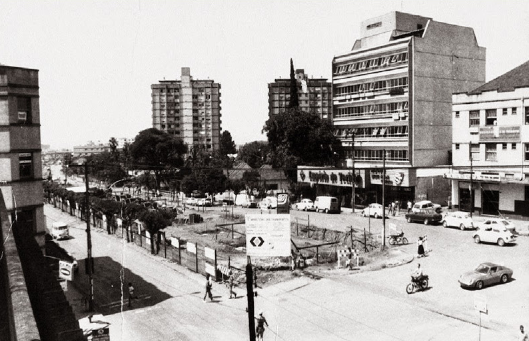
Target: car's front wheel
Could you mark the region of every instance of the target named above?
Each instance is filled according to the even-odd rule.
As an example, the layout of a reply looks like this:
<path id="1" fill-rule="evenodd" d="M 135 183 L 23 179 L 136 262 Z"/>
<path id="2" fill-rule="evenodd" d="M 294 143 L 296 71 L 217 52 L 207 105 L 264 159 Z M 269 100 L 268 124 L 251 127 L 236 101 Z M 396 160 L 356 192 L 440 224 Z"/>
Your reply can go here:
<path id="1" fill-rule="evenodd" d="M 465 228 L 464 224 L 461 224 L 460 226 L 460 230 L 464 231 L 465 229 Z"/>
<path id="2" fill-rule="evenodd" d="M 411 217 L 407 217 L 406 219 L 408 223 L 411 223 L 412 221 Z"/>
<path id="3" fill-rule="evenodd" d="M 478 281 L 476 284 L 476 289 L 481 290 L 483 287 L 483 283 L 482 281 Z"/>
<path id="4" fill-rule="evenodd" d="M 379 217 L 377 213 L 374 213 L 374 218 L 377 219 L 379 218 L 377 217 Z"/>
<path id="5" fill-rule="evenodd" d="M 445 229 L 446 227 L 447 229 L 448 225 L 446 221 L 443 221 L 443 224 L 442 224 Z"/>
<path id="6" fill-rule="evenodd" d="M 481 240 L 479 236 L 477 235 L 475 236 L 474 237 L 474 242 L 478 244 L 482 241 Z"/>
<path id="7" fill-rule="evenodd" d="M 500 280 L 502 284 L 503 284 L 507 283 L 509 279 L 508 275 L 505 274 L 501 276 Z"/>
<path id="8" fill-rule="evenodd" d="M 499 240 L 498 238 L 497 244 L 502 247 L 503 246 L 505 245 L 505 241 L 501 238 Z"/>
<path id="9" fill-rule="evenodd" d="M 429 220 L 427 219 L 424 220 L 424 225 L 428 225 L 429 224 Z"/>

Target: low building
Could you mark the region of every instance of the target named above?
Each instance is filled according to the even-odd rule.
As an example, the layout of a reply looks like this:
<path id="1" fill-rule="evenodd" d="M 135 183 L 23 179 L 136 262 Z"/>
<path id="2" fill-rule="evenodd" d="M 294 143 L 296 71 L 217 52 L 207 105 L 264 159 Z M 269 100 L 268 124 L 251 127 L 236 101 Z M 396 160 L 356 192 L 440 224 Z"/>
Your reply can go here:
<path id="1" fill-rule="evenodd" d="M 512 214 L 529 218 L 529 61 L 468 93 L 457 93 L 453 95 L 452 136 L 453 170 L 445 175 L 452 180 L 452 204 L 462 210 L 466 211 L 475 210 L 481 214 L 492 215 Z"/>
<path id="2" fill-rule="evenodd" d="M 73 156 L 76 157 L 88 156 L 96 154 L 100 154 L 104 152 L 110 152 L 111 150 L 109 143 L 104 144 L 106 143 L 99 142 L 95 143 L 91 141 L 84 145 L 74 146 L 73 149 Z"/>

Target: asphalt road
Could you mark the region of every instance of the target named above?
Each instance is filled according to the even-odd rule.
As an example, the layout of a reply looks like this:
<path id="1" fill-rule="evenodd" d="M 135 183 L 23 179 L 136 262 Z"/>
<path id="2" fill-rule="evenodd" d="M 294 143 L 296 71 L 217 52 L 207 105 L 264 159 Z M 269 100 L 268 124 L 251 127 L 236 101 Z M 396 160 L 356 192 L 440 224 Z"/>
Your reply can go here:
<path id="1" fill-rule="evenodd" d="M 529 325 L 529 239 L 521 236 L 517 245 L 503 248 L 493 245 L 474 244 L 469 231 L 407 223 L 398 217 L 388 220 L 403 229 L 410 241 L 415 241 L 417 236 L 427 234 L 431 254 L 419 260 L 430 278 L 430 290 L 409 295 L 404 290 L 416 261 L 403 266 L 358 274 L 338 274 L 318 281 L 303 277 L 261 289 L 256 300 L 256 309 L 263 309 L 270 326 L 265 333 L 265 340 L 453 340 L 478 339 L 480 316 L 474 309 L 475 291 L 462 289 L 457 282 L 459 275 L 484 261 L 502 262 L 514 270 L 514 279 L 509 283 L 484 289 L 478 293 L 486 298 L 489 314 L 482 316 L 481 340 L 514 340 L 520 324 Z M 105 233 L 93 232 L 92 237 L 96 269 L 94 279 L 96 303 L 111 324 L 110 333 L 111 340 L 235 340 L 248 339 L 248 323 L 246 297 L 229 301 L 227 288 L 219 284 L 214 285 L 215 302 L 203 302 L 204 278 L 184 268 L 149 254 L 144 250 Z M 370 220 L 347 213 L 336 215 L 310 213 L 312 223 L 318 224 L 320 219 L 328 226 L 354 226 L 361 229 L 369 223 L 372 230 L 381 229 L 381 220 Z M 86 257 L 86 243 L 85 224 L 79 223 L 71 231 L 73 239 L 58 242 L 78 259 Z M 45 212 L 48 226 L 54 220 L 73 221 L 75 219 L 46 205 Z M 139 298 L 133 301 L 131 309 L 127 307 L 126 294 L 121 294 L 130 280 L 134 283 Z M 416 245 L 397 246 L 408 253 L 416 253 Z M 292 212 L 293 218 L 307 216 L 306 212 Z M 79 287 L 87 284 L 86 278 L 81 275 Z M 239 295 L 244 291 L 238 288 Z"/>

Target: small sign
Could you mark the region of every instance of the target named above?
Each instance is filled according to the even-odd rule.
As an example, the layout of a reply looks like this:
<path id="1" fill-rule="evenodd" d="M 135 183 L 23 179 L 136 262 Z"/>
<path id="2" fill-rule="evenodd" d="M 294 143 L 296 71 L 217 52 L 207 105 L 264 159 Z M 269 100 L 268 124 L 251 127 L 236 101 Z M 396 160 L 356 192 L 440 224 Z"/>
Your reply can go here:
<path id="1" fill-rule="evenodd" d="M 180 246 L 179 239 L 174 237 L 171 237 L 171 245 L 176 248 L 180 248 Z"/>
<path id="2" fill-rule="evenodd" d="M 216 273 L 214 265 L 210 264 L 206 262 L 205 265 L 205 271 L 206 273 L 211 275 L 214 279 L 216 277 Z"/>
<path id="3" fill-rule="evenodd" d="M 110 341 L 109 332 L 109 327 L 104 327 L 106 328 L 95 329 L 97 330 L 92 330 L 92 340 L 95 341 Z"/>
<path id="4" fill-rule="evenodd" d="M 187 250 L 188 252 L 196 254 L 197 250 L 196 252 L 196 244 L 192 243 L 188 243 L 190 242 L 186 243 Z"/>
<path id="5" fill-rule="evenodd" d="M 214 260 L 216 259 L 215 255 L 215 251 L 217 250 L 207 247 L 205 247 L 205 257 L 210 259 Z"/>
<path id="6" fill-rule="evenodd" d="M 248 256 L 259 257 L 278 257 L 282 256 L 286 257 L 291 255 L 290 239 L 291 235 L 291 223 L 289 214 L 266 215 L 254 214 L 247 214 L 245 218 L 246 232 L 246 247 Z"/>
<path id="7" fill-rule="evenodd" d="M 60 278 L 71 281 L 73 280 L 73 263 L 66 262 L 61 260 L 60 262 L 59 260 L 59 278 Z"/>
<path id="8" fill-rule="evenodd" d="M 487 301 L 485 296 L 481 294 L 475 294 L 474 297 L 474 309 L 478 311 L 486 314 L 488 313 L 487 306 Z"/>

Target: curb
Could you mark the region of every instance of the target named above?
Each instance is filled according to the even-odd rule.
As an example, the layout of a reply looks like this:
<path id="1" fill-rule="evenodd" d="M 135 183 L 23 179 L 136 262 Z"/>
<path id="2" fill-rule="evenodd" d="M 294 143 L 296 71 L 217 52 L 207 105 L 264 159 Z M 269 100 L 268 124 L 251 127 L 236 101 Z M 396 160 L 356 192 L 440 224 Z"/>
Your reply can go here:
<path id="1" fill-rule="evenodd" d="M 391 261 L 386 262 L 385 264 L 387 268 L 396 267 L 402 265 L 408 264 L 412 262 L 415 258 L 413 255 L 409 255 L 411 256 L 401 258 L 400 260 L 389 262 Z"/>

